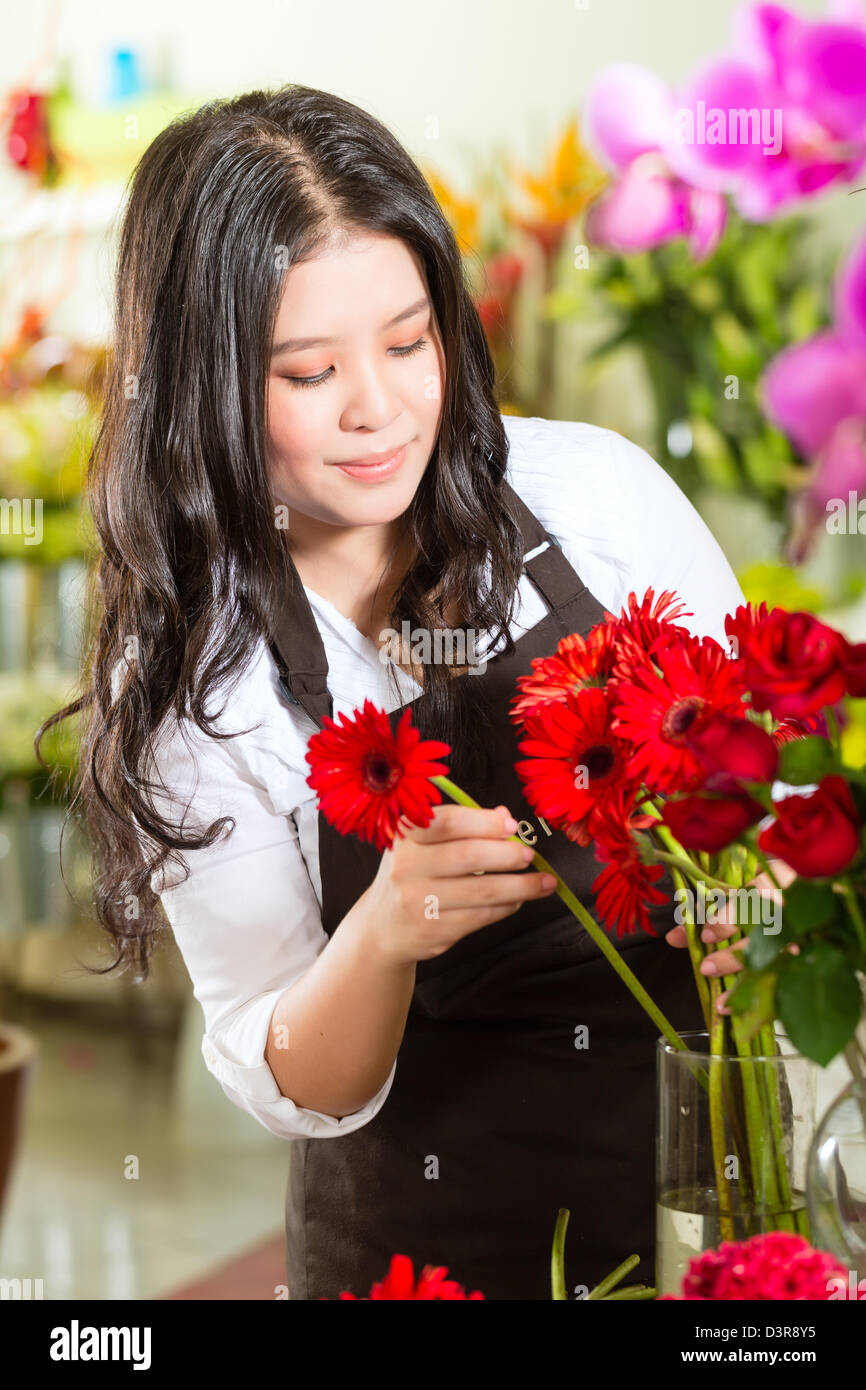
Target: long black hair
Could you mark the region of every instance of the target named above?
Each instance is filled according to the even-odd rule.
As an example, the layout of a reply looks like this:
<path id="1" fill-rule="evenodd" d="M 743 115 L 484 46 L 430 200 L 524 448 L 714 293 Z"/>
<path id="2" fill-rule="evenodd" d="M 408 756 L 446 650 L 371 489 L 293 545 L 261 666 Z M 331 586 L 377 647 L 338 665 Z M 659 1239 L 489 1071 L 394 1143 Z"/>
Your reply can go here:
<path id="1" fill-rule="evenodd" d="M 95 577 L 96 614 L 79 697 L 45 721 L 36 734 L 35 747 L 53 723 L 81 713 L 80 751 L 71 809 L 82 809 L 92 853 L 96 916 L 114 940 L 115 956 L 105 970 L 132 964 L 146 977 L 154 938 L 165 922 L 149 878 L 169 858 L 189 872 L 178 851 L 209 846 L 233 820 L 223 816 L 200 834 L 185 835 L 154 806 L 147 772 L 155 736 L 167 717 L 192 721 L 207 737 L 222 737 L 206 713 L 211 692 L 238 678 L 258 638 L 271 639 L 280 607 L 299 580 L 274 513 L 267 466 L 266 390 L 274 326 L 287 270 L 335 238 L 355 231 L 391 235 L 413 249 L 424 268 L 444 351 L 445 375 L 440 424 L 433 455 L 402 521 L 416 557 L 396 591 L 391 621 L 429 630 L 443 626 L 444 611 L 514 650 L 509 628 L 522 562 L 522 539 L 503 488 L 508 446 L 496 400 L 493 364 L 453 232 L 421 170 L 387 128 L 362 108 L 327 92 L 295 84 L 214 101 L 175 119 L 149 145 L 133 173 L 120 228 L 112 347 L 100 422 L 89 457 L 86 498 L 101 543 Z M 449 679 L 448 665 L 429 663 L 413 721 L 425 737 L 444 738 L 454 750 L 450 765 L 470 777 L 482 757 L 474 679 Z"/>

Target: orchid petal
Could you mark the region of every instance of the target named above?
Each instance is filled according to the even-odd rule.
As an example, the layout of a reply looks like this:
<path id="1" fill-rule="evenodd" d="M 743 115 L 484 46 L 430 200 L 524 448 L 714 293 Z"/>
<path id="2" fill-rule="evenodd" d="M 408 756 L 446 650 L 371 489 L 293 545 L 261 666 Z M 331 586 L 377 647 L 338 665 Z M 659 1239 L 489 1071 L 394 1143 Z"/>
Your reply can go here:
<path id="1" fill-rule="evenodd" d="M 804 26 L 793 43 L 785 83 L 793 99 L 804 104 L 838 139 L 862 139 L 866 130 L 866 30 L 848 24 L 824 23 Z"/>
<path id="2" fill-rule="evenodd" d="M 727 206 L 725 198 L 720 194 L 693 189 L 689 197 L 690 227 L 688 238 L 690 247 L 694 260 L 699 263 L 705 260 L 714 252 L 723 234 L 727 219 Z"/>
<path id="3" fill-rule="evenodd" d="M 866 236 L 864 236 L 845 261 L 837 277 L 835 289 L 835 320 L 839 332 L 866 342 Z"/>
<path id="4" fill-rule="evenodd" d="M 758 161 L 771 158 L 762 152 L 772 141 L 773 111 L 768 88 L 748 64 L 728 59 L 710 61 L 697 72 L 678 95 L 671 127 L 663 148 L 673 170 L 690 184 L 711 191 L 723 191 L 733 188 L 739 176 Z"/>
<path id="5" fill-rule="evenodd" d="M 649 249 L 686 233 L 689 228 L 687 190 L 660 170 L 658 162 L 653 156 L 645 156 L 631 164 L 614 187 L 591 207 L 587 215 L 586 230 L 589 240 L 626 254 Z"/>
<path id="6" fill-rule="evenodd" d="M 815 472 L 808 489 L 811 499 L 821 512 L 826 512 L 829 502 L 841 499 L 847 506 L 849 493 L 866 494 L 866 421 L 849 418 L 839 425 L 818 457 Z"/>
<path id="7" fill-rule="evenodd" d="M 866 418 L 866 347 L 831 332 L 826 332 L 786 348 L 774 358 L 762 377 L 761 387 L 769 416 L 794 442 L 804 455 L 814 455 L 827 444 L 837 426 L 850 416 Z"/>
<path id="8" fill-rule="evenodd" d="M 623 170 L 642 154 L 658 148 L 669 129 L 672 96 L 665 83 L 651 71 L 630 63 L 616 63 L 605 68 L 594 82 L 587 97 L 583 125 L 584 133 L 613 168 Z"/>

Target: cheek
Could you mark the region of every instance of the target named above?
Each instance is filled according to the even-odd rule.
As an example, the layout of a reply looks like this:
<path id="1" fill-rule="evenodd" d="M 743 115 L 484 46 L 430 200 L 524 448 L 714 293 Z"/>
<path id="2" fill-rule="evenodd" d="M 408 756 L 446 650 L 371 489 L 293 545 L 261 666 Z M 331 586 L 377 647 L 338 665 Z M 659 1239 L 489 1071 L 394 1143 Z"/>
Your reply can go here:
<path id="1" fill-rule="evenodd" d="M 295 389 L 281 380 L 276 380 L 269 390 L 267 424 L 270 450 L 275 459 L 307 458 L 319 454 L 325 446 L 332 422 L 322 403 L 316 399 L 316 390 L 303 391 Z"/>

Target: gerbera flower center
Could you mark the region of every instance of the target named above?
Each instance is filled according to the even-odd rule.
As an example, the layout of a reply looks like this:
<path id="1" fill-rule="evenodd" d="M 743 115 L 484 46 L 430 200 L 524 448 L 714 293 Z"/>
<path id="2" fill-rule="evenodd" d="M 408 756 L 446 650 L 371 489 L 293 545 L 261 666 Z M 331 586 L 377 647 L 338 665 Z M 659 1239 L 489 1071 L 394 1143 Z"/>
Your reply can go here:
<path id="1" fill-rule="evenodd" d="M 602 743 L 594 745 L 582 750 L 575 768 L 575 773 L 585 768 L 587 777 L 591 783 L 603 778 L 613 770 L 616 760 L 615 752 L 609 744 Z"/>
<path id="2" fill-rule="evenodd" d="M 396 785 L 400 776 L 400 769 L 397 764 L 380 753 L 370 753 L 362 761 L 362 775 L 365 785 L 376 794 L 386 794 Z"/>
<path id="3" fill-rule="evenodd" d="M 692 696 L 676 701 L 667 711 L 662 722 L 661 731 L 662 737 L 670 741 L 677 741 L 683 738 L 692 727 L 707 704 L 706 700 L 699 696 Z"/>

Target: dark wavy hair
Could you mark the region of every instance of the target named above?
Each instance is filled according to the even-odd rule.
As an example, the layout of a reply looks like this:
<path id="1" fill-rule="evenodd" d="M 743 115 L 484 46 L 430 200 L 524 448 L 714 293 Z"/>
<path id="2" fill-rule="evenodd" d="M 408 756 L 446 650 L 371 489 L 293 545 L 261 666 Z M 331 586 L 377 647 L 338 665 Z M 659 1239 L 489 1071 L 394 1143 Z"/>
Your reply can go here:
<path id="1" fill-rule="evenodd" d="M 444 348 L 445 380 L 438 436 L 431 459 L 402 522 L 416 558 L 397 589 L 391 621 L 434 630 L 447 610 L 514 650 L 509 628 L 522 564 L 522 538 L 503 489 L 508 444 L 495 397 L 494 367 L 452 229 L 418 166 L 387 128 L 365 110 L 328 92 L 294 84 L 211 102 L 174 120 L 148 146 L 132 176 L 119 236 L 112 343 L 99 424 L 87 461 L 86 500 L 100 540 L 94 579 L 95 612 L 81 679 L 82 695 L 43 722 L 34 739 L 38 758 L 41 738 L 57 721 L 82 714 L 79 754 L 69 811 L 82 815 L 93 858 L 93 897 L 97 919 L 114 940 L 114 960 L 97 974 L 132 965 L 147 978 L 149 953 L 166 920 L 149 880 L 169 856 L 189 873 L 179 851 L 209 846 L 234 819 L 223 816 L 201 833 L 186 835 L 155 808 L 146 771 L 155 736 L 166 717 L 192 721 L 206 736 L 224 739 L 205 712 L 211 692 L 238 677 L 258 638 L 272 638 L 278 613 L 300 581 L 275 518 L 267 467 L 266 389 L 273 332 L 287 269 L 354 231 L 388 234 L 414 250 L 424 268 Z M 482 765 L 474 680 L 451 680 L 448 665 L 430 663 L 413 712 L 422 736 L 443 738 L 453 746 L 451 765 L 469 776 Z M 123 675 L 112 694 L 114 668 Z M 219 629 L 216 650 L 207 640 Z"/>

